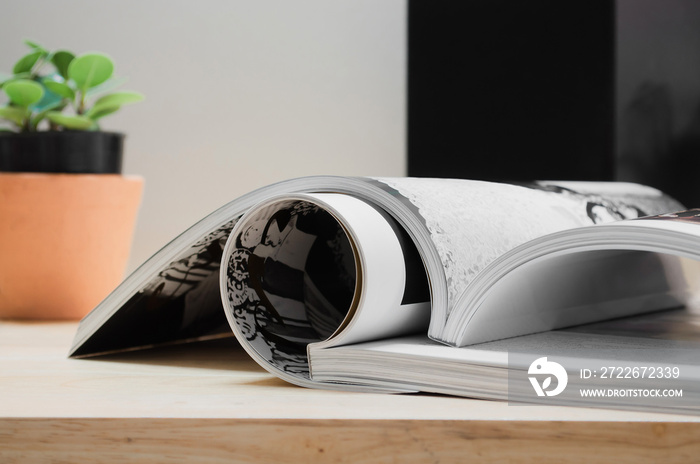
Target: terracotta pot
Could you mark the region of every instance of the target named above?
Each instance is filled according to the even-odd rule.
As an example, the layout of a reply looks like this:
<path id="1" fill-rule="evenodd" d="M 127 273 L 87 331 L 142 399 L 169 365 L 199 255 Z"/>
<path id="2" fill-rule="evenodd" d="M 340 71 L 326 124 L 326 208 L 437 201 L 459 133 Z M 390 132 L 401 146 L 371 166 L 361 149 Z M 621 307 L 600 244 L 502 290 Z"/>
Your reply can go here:
<path id="1" fill-rule="evenodd" d="M 143 186 L 142 178 L 117 175 L 17 173 L 0 173 L 0 318 L 41 319 L 79 319 L 97 305 L 124 277 Z"/>

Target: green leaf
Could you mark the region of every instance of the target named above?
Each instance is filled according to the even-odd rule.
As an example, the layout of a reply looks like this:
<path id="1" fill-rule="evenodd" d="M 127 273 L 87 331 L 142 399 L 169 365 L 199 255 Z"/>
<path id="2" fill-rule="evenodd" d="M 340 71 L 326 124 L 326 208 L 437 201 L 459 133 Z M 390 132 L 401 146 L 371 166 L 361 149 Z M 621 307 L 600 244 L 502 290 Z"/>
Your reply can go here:
<path id="1" fill-rule="evenodd" d="M 31 80 L 31 73 L 21 73 L 9 76 L 9 78 L 5 80 L 0 82 L 0 87 L 12 81 L 18 80 L 21 79 L 26 79 Z M 5 76 L 4 74 L 3 77 Z"/>
<path id="2" fill-rule="evenodd" d="M 68 69 L 70 64 L 76 56 L 72 53 L 64 50 L 59 50 L 54 53 L 51 60 L 58 72 L 64 79 L 68 79 Z"/>
<path id="3" fill-rule="evenodd" d="M 94 123 L 90 118 L 78 115 L 73 116 L 71 115 L 65 115 L 59 112 L 51 111 L 46 114 L 46 118 L 52 122 L 69 129 L 84 130 L 91 128 Z"/>
<path id="4" fill-rule="evenodd" d="M 72 60 L 68 68 L 68 77 L 73 80 L 81 91 L 94 87 L 104 82 L 111 77 L 114 69 L 113 61 L 106 55 L 98 53 L 92 53 L 79 56 Z"/>
<path id="5" fill-rule="evenodd" d="M 3 87 L 3 89 L 13 103 L 17 105 L 25 108 L 40 101 L 44 94 L 44 89 L 39 83 L 26 79 L 19 79 L 6 83 Z"/>
<path id="6" fill-rule="evenodd" d="M 18 74 L 27 72 L 31 72 L 32 69 L 37 62 L 46 52 L 40 50 L 36 50 L 24 56 L 17 61 L 13 68 L 13 73 Z"/>
<path id="7" fill-rule="evenodd" d="M 75 92 L 67 84 L 46 79 L 43 82 L 47 89 L 61 97 L 66 98 L 73 101 L 75 97 Z"/>
<path id="8" fill-rule="evenodd" d="M 6 107 L 0 107 L 0 118 L 2 118 L 11 121 L 16 124 L 21 126 L 22 125 L 27 114 L 26 109 L 14 107 L 4 106 Z"/>
<path id="9" fill-rule="evenodd" d="M 107 92 L 112 90 L 124 84 L 127 80 L 126 78 L 120 77 L 118 78 L 112 78 L 99 85 L 87 90 L 84 94 L 88 97 L 92 97 L 101 93 Z"/>
<path id="10" fill-rule="evenodd" d="M 44 88 L 44 95 L 41 100 L 30 107 L 31 110 L 40 112 L 52 109 L 62 104 L 66 101 L 64 97 L 54 92 L 46 86 L 46 82 L 50 82 L 63 83 L 61 76 L 56 73 L 52 73 L 41 81 Z"/>
<path id="11" fill-rule="evenodd" d="M 109 107 L 103 108 L 100 110 L 87 115 L 89 117 L 93 120 L 96 121 L 119 110 L 120 108 L 119 106 L 115 106 L 113 107 Z"/>
<path id="12" fill-rule="evenodd" d="M 50 92 L 47 92 L 42 100 L 36 104 L 31 106 L 29 109 L 34 112 L 44 113 L 48 111 L 58 109 L 59 111 L 66 107 L 66 100 Z M 47 97 L 49 95 L 52 97 Z"/>
<path id="13" fill-rule="evenodd" d="M 116 93 L 108 94 L 98 99 L 86 115 L 89 116 L 100 112 L 105 109 L 114 107 L 118 108 L 125 104 L 134 103 L 141 101 L 145 98 L 142 94 L 135 92 L 118 92 Z"/>
<path id="14" fill-rule="evenodd" d="M 36 49 L 42 51 L 46 51 L 46 49 L 42 46 L 35 42 L 25 39 L 23 42 L 28 46 L 33 49 Z"/>

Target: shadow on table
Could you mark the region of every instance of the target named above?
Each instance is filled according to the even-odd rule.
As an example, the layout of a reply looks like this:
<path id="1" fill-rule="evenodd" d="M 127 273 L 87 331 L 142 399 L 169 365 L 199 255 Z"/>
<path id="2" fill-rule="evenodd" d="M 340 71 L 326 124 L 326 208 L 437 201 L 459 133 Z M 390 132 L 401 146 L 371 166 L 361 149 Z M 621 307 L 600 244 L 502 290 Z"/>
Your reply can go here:
<path id="1" fill-rule="evenodd" d="M 244 371 L 259 372 L 264 371 L 249 356 L 232 335 L 214 339 L 156 346 L 86 358 L 83 359 L 99 362 L 109 362 L 195 368 Z"/>

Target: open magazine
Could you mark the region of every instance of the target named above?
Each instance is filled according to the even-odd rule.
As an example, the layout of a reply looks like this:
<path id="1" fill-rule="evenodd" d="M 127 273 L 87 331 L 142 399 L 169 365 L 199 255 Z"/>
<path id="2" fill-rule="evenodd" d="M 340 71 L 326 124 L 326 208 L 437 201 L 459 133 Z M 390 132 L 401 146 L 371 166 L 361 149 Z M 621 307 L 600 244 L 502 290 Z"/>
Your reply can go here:
<path id="1" fill-rule="evenodd" d="M 700 252 L 700 211 L 682 212 L 683 206 L 654 188 L 628 183 L 538 182 L 520 185 L 449 179 L 309 177 L 274 184 L 230 202 L 188 229 L 135 271 L 81 322 L 70 355 L 86 356 L 234 333 L 246 351 L 268 371 L 294 384 L 311 387 L 385 391 L 423 391 L 519 401 L 556 396 L 575 379 L 563 379 L 555 364 L 579 375 L 581 381 L 594 378 L 595 366 L 586 366 L 592 359 L 611 368 L 671 368 L 665 380 L 686 386 L 682 403 L 671 403 L 670 409 L 693 411 L 698 400 L 693 352 L 696 340 L 677 340 L 626 330 L 612 334 L 596 325 L 582 331 L 581 325 L 645 314 L 658 320 L 659 311 L 692 306 L 696 284 L 692 277 Z M 642 390 L 649 378 L 646 372 L 625 390 Z M 518 372 L 525 384 L 508 384 L 510 372 Z M 621 406 L 645 407 L 644 396 Z M 677 327 L 696 323 L 685 318 Z M 532 355 L 549 352 L 534 362 Z"/>

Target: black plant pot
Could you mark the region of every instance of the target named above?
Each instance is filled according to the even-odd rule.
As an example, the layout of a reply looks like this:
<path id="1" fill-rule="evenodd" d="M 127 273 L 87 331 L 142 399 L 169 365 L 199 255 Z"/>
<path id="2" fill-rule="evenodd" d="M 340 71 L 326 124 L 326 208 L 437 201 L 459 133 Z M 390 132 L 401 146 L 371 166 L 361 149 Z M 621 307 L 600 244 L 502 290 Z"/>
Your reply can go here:
<path id="1" fill-rule="evenodd" d="M 0 133 L 0 171 L 9 172 L 77 173 L 110 174 L 121 174 L 122 168 L 123 144 L 124 134 L 119 133 L 87 131 L 50 131 L 48 132 L 20 133 Z"/>

